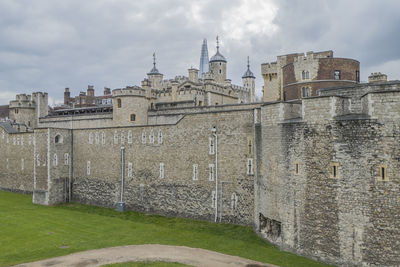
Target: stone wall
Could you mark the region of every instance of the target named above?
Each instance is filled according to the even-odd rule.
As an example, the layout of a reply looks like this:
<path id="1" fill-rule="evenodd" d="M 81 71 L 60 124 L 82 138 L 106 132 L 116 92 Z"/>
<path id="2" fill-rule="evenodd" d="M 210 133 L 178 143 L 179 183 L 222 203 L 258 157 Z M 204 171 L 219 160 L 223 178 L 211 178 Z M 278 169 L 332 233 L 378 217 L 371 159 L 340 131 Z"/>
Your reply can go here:
<path id="1" fill-rule="evenodd" d="M 33 161 L 33 133 L 29 132 L 23 133 L 15 133 L 9 134 L 0 126 L 0 152 L 1 150 L 0 159 L 0 189 L 4 190 L 17 192 L 32 193 L 33 189 L 33 174 L 34 170 Z"/>
<path id="2" fill-rule="evenodd" d="M 218 138 L 218 220 L 226 222 L 251 225 L 253 221 L 254 173 L 248 174 L 248 159 L 254 159 L 254 137 L 253 110 L 217 113 L 188 114 L 175 125 L 157 125 L 96 129 L 73 130 L 74 147 L 73 160 L 74 164 L 73 199 L 82 203 L 114 207 L 120 199 L 121 181 L 121 147 L 125 147 L 125 188 L 123 199 L 128 208 L 147 212 L 209 220 L 215 220 L 215 205 L 213 198 L 215 194 L 215 154 L 210 154 L 210 139 L 214 140 L 211 129 L 216 126 Z M 163 165 L 163 178 L 160 174 L 160 165 Z M 94 137 L 90 145 L 89 134 Z M 210 164 L 214 170 L 210 177 Z M 97 143 L 95 135 L 100 136 Z M 193 175 L 197 171 L 197 180 Z M 222 200 L 221 196 L 221 183 L 222 185 Z M 104 144 L 102 137 L 104 132 Z"/>
<path id="3" fill-rule="evenodd" d="M 379 120 L 347 115 L 339 109 L 340 105 L 339 100 L 331 98 L 306 99 L 307 103 L 303 103 L 303 120 L 292 121 L 276 115 L 283 108 L 279 104 L 262 106 L 261 113 L 261 144 L 255 144 L 257 148 L 261 145 L 262 160 L 259 164 L 260 173 L 257 177 L 255 223 L 261 235 L 282 248 L 325 262 L 342 265 L 397 266 L 400 262 L 400 247 L 397 242 L 400 238 L 400 234 L 397 216 L 400 211 L 398 178 L 399 169 L 397 145 L 400 140 L 400 126 L 396 116 L 390 116 L 390 111 L 397 112 L 399 92 L 376 95 L 368 97 L 380 105 L 379 110 L 385 107 L 386 121 L 383 125 L 379 113 L 373 112 Z M 380 169 L 385 166 L 385 181 L 380 179 Z M 332 166 L 336 166 L 336 176 L 334 179 Z M 332 112 L 332 107 L 336 107 L 335 117 Z"/>

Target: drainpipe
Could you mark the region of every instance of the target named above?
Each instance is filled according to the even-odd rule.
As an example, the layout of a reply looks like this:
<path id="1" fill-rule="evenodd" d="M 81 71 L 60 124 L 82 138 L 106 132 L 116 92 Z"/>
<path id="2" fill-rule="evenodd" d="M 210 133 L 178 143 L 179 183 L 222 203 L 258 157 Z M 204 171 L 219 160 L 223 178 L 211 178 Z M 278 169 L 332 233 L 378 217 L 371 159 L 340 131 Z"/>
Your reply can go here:
<path id="1" fill-rule="evenodd" d="M 216 133 L 216 127 L 214 126 L 211 130 L 215 139 L 215 217 L 214 221 L 217 222 L 218 212 L 218 137 Z"/>
<path id="2" fill-rule="evenodd" d="M 124 188 L 125 172 L 125 148 L 123 147 L 121 147 L 121 183 L 120 196 L 120 200 L 117 204 L 117 210 L 121 212 L 125 211 L 125 204 L 123 201 Z"/>

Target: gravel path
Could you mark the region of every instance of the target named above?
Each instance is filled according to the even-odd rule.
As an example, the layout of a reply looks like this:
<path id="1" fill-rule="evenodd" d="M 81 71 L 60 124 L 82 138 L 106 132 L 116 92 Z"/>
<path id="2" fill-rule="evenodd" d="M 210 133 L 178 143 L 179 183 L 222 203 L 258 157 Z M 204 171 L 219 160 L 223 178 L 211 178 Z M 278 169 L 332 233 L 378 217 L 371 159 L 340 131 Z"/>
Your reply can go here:
<path id="1" fill-rule="evenodd" d="M 203 249 L 180 246 L 154 245 L 132 245 L 125 246 L 106 248 L 81 252 L 59 257 L 44 260 L 36 262 L 22 264 L 16 266 L 23 267 L 34 267 L 53 266 L 60 267 L 73 266 L 77 267 L 94 266 L 101 266 L 107 264 L 131 261 L 156 261 L 177 262 L 194 266 L 215 267 L 241 266 L 250 267 L 276 267 L 276 265 L 267 264 L 253 261 L 251 260 L 219 253 Z"/>

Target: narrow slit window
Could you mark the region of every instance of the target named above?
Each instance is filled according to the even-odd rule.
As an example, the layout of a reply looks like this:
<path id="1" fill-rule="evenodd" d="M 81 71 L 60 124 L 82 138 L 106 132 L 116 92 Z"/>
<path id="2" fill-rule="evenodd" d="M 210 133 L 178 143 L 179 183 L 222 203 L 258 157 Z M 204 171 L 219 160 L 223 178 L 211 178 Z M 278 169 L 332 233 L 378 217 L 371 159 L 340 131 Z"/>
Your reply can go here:
<path id="1" fill-rule="evenodd" d="M 295 169 L 294 174 L 297 175 L 299 174 L 299 164 L 297 161 L 295 164 Z"/>
<path id="2" fill-rule="evenodd" d="M 213 137 L 209 137 L 209 153 L 210 155 L 214 155 L 215 153 L 215 146 L 214 139 Z"/>
<path id="3" fill-rule="evenodd" d="M 331 173 L 330 177 L 336 179 L 334 178 L 338 178 L 339 176 L 338 172 L 339 170 L 339 163 L 335 162 L 332 162 L 331 165 Z"/>
<path id="4" fill-rule="evenodd" d="M 193 164 L 193 180 L 198 180 L 198 164 Z"/>
<path id="5" fill-rule="evenodd" d="M 389 181 L 388 173 L 387 170 L 387 166 L 385 165 L 379 165 L 379 175 L 378 180 L 383 181 Z"/>
<path id="6" fill-rule="evenodd" d="M 253 175 L 253 160 L 254 159 L 250 158 L 248 159 L 247 160 L 247 174 L 249 175 Z"/>

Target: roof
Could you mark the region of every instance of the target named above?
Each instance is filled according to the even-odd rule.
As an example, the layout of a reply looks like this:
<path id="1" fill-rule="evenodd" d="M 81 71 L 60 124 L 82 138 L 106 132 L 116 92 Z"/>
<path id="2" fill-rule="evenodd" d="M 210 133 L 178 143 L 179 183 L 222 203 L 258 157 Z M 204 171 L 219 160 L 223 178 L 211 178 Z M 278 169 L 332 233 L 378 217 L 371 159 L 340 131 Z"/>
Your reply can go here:
<path id="1" fill-rule="evenodd" d="M 0 122 L 0 127 L 1 127 L 8 133 L 16 133 L 17 131 L 12 125 L 10 121 L 5 121 L 7 122 Z"/>
<path id="2" fill-rule="evenodd" d="M 243 75 L 242 78 L 255 78 L 254 74 L 253 74 L 249 68 L 249 66 L 247 70 Z"/>
<path id="3" fill-rule="evenodd" d="M 159 72 L 155 65 L 154 65 L 152 69 L 151 69 L 149 73 L 147 73 L 148 75 L 155 74 L 162 74 L 160 73 Z"/>
<path id="4" fill-rule="evenodd" d="M 227 61 L 225 57 L 219 52 L 219 49 L 217 49 L 217 53 L 212 57 L 211 58 L 209 62 L 224 62 L 226 63 Z"/>
<path id="5" fill-rule="evenodd" d="M 3 105 L 5 106 L 0 106 L 0 118 L 8 118 L 9 116 L 9 106 L 7 105 Z"/>

